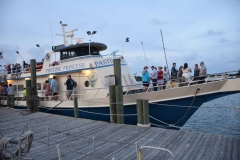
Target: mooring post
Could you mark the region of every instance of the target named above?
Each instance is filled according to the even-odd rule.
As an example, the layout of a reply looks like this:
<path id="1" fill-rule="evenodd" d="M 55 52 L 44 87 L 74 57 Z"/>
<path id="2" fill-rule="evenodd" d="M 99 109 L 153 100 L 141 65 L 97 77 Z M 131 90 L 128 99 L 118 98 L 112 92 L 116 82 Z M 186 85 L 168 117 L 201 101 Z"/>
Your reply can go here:
<path id="1" fill-rule="evenodd" d="M 31 96 L 33 97 L 32 102 L 33 100 L 32 104 L 33 102 L 33 112 L 37 111 L 38 110 L 37 106 L 38 106 L 37 89 L 36 80 L 36 61 L 35 59 L 31 59 L 30 62 L 31 78 L 31 82 L 32 94 Z"/>
<path id="2" fill-rule="evenodd" d="M 11 104 L 10 96 L 8 95 L 6 96 L 7 100 L 7 107 L 11 107 L 10 102 Z"/>
<path id="3" fill-rule="evenodd" d="M 143 124 L 143 100 L 141 99 L 136 99 L 136 102 L 137 112 L 138 124 L 136 125 Z"/>
<path id="4" fill-rule="evenodd" d="M 75 118 L 79 118 L 78 104 L 78 100 L 77 95 L 74 95 L 74 116 Z"/>
<path id="5" fill-rule="evenodd" d="M 11 108 L 14 108 L 14 95 L 10 96 L 10 104 Z"/>
<path id="6" fill-rule="evenodd" d="M 47 141 L 48 147 L 47 145 L 48 149 L 48 160 L 50 160 L 50 152 L 49 139 L 49 127 L 47 127 Z"/>
<path id="7" fill-rule="evenodd" d="M 122 124 L 124 124 L 124 118 L 123 113 L 124 115 L 123 99 L 123 88 L 122 83 L 121 66 L 121 59 L 114 59 L 114 71 L 115 79 L 115 83 L 116 87 L 115 85 L 116 102 L 116 105 L 117 115 L 118 113 L 117 118 L 117 123 Z"/>
<path id="8" fill-rule="evenodd" d="M 115 89 L 115 85 L 109 85 L 109 95 L 110 111 L 110 122 L 113 123 L 117 123 L 117 118 L 116 113 L 117 115 L 116 106 L 116 96 Z"/>
<path id="9" fill-rule="evenodd" d="M 149 118 L 149 107 L 148 100 L 143 100 L 143 123 L 145 127 L 150 127 Z"/>

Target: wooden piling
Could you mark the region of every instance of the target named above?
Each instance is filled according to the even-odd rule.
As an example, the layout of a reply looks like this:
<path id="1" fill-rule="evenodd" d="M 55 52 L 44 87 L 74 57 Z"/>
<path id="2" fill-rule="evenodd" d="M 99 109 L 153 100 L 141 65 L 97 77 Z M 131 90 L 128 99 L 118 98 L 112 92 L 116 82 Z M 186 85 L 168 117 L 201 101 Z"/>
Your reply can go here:
<path id="1" fill-rule="evenodd" d="M 33 112 L 38 111 L 38 103 L 39 105 L 37 94 L 36 78 L 36 61 L 35 59 L 31 59 L 30 61 L 31 75 L 31 94 L 32 92 L 31 97 L 31 102 L 32 106 L 31 107 Z M 27 91 L 28 93 L 28 90 Z"/>
<path id="2" fill-rule="evenodd" d="M 123 113 L 124 115 L 123 99 L 123 86 L 121 85 L 117 85 L 119 86 L 115 86 L 116 101 L 116 105 L 117 115 L 118 113 L 117 118 L 117 123 L 120 124 L 124 124 L 124 118 Z"/>
<path id="3" fill-rule="evenodd" d="M 16 107 L 14 105 L 14 96 L 10 96 L 10 104 L 11 108 L 12 108 Z"/>
<path id="4" fill-rule="evenodd" d="M 111 113 L 110 118 L 110 122 L 113 123 L 117 123 L 117 116 L 115 115 L 111 115 L 113 114 L 117 114 L 116 107 L 116 96 L 115 85 L 109 85 L 109 95 L 110 111 L 110 115 Z"/>
<path id="5" fill-rule="evenodd" d="M 10 96 L 8 95 L 6 96 L 7 102 L 7 107 L 8 107 L 12 106 L 9 104 L 11 103 Z"/>
<path id="6" fill-rule="evenodd" d="M 147 126 L 148 124 L 150 127 L 149 118 L 149 107 L 148 100 L 143 100 L 143 124 Z"/>
<path id="7" fill-rule="evenodd" d="M 115 86 L 116 102 L 116 110 L 118 115 L 117 118 L 117 123 L 122 124 L 124 123 L 124 116 L 121 116 L 124 114 L 123 99 L 123 88 L 122 84 L 121 67 L 121 59 L 114 59 L 114 68 L 115 82 Z"/>
<path id="8" fill-rule="evenodd" d="M 143 124 L 143 100 L 141 99 L 136 99 L 137 114 L 138 122 L 138 124 Z"/>
<path id="9" fill-rule="evenodd" d="M 74 95 L 74 116 L 75 118 L 79 118 L 78 105 L 78 100 L 77 95 Z"/>
<path id="10" fill-rule="evenodd" d="M 122 85 L 122 81 L 121 70 L 121 59 L 114 59 L 113 63 L 114 61 L 114 70 L 115 80 L 115 84 L 116 86 L 121 85 Z"/>

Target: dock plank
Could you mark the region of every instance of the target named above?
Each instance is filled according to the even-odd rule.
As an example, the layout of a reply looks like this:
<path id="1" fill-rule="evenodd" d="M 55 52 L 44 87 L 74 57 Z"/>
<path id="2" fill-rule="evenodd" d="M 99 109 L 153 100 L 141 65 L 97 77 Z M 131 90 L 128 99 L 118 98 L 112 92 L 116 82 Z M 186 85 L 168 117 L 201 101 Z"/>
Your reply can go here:
<path id="1" fill-rule="evenodd" d="M 26 157 L 37 159 L 36 160 L 48 159 L 47 131 L 47 127 L 49 127 L 50 143 L 50 158 L 53 160 L 57 160 L 58 158 L 56 145 L 60 145 L 60 150 L 62 159 L 80 159 L 93 160 L 93 144 L 92 137 L 95 137 L 95 159 L 116 159 L 135 160 L 137 156 L 135 145 L 137 141 L 139 146 L 149 146 L 166 148 L 172 151 L 176 160 L 180 159 L 184 160 L 189 159 L 229 159 L 238 160 L 240 153 L 240 137 L 232 137 L 210 134 L 199 133 L 179 130 L 171 130 L 152 127 L 144 128 L 132 125 L 116 124 L 91 120 L 87 119 L 75 118 L 38 112 L 36 113 L 24 115 L 20 114 L 21 110 L 10 109 L 5 107 L 0 107 L 0 131 L 5 136 L 15 137 L 22 132 L 24 125 L 27 124 L 29 130 L 34 131 L 34 140 L 30 151 Z M 173 159 L 167 152 L 151 149 L 143 149 L 142 154 L 145 159 Z"/>

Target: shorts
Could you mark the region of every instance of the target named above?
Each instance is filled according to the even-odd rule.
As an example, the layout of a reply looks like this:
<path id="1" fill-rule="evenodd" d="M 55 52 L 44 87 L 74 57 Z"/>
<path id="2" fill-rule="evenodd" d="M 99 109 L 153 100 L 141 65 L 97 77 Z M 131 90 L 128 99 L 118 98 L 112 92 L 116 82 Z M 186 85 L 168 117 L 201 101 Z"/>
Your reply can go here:
<path id="1" fill-rule="evenodd" d="M 57 95 L 57 92 L 54 92 L 53 95 Z"/>
<path id="2" fill-rule="evenodd" d="M 148 87 L 149 86 L 149 82 L 142 82 L 143 84 L 143 86 Z"/>
<path id="3" fill-rule="evenodd" d="M 164 80 L 162 79 L 160 80 L 158 80 L 157 83 L 160 84 L 164 84 Z"/>
<path id="4" fill-rule="evenodd" d="M 72 90 L 68 90 L 70 91 L 66 91 L 66 96 L 71 96 L 72 92 Z"/>

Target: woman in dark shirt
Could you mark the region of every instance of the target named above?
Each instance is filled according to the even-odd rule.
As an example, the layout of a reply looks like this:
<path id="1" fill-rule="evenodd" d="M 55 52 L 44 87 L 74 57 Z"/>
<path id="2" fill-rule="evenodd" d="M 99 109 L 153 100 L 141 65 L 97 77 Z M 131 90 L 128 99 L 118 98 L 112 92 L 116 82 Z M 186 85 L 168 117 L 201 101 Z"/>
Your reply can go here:
<path id="1" fill-rule="evenodd" d="M 198 68 L 198 64 L 195 64 L 194 73 L 194 82 L 195 80 L 197 85 L 198 83 L 199 76 L 200 70 L 200 68 Z"/>

